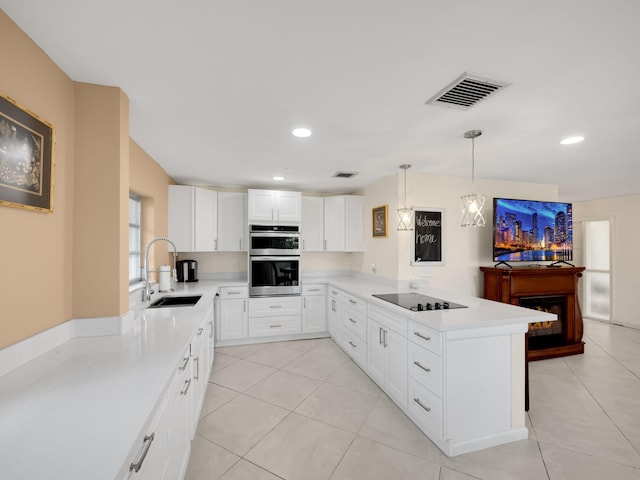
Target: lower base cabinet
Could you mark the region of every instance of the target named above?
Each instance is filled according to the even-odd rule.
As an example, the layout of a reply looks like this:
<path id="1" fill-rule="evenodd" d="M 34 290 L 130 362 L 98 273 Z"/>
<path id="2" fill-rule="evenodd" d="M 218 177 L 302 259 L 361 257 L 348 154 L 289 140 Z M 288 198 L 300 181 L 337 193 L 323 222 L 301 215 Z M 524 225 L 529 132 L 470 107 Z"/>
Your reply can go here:
<path id="1" fill-rule="evenodd" d="M 192 366 L 190 353 L 187 349 L 184 354 L 180 364 L 177 368 L 176 374 L 170 389 L 170 399 L 173 412 L 173 418 L 171 432 L 171 445 L 169 474 L 167 480 L 174 480 L 182 479 L 185 475 L 191 448 L 191 429 L 192 407 L 191 387 L 192 381 Z"/>

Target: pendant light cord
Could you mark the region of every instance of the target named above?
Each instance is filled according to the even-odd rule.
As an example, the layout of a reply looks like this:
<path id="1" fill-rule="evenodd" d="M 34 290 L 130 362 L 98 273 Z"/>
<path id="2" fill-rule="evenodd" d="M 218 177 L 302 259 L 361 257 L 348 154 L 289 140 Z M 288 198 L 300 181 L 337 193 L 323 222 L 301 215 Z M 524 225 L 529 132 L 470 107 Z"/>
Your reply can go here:
<path id="1" fill-rule="evenodd" d="M 472 138 L 472 189 L 472 193 L 475 194 L 475 138 Z"/>

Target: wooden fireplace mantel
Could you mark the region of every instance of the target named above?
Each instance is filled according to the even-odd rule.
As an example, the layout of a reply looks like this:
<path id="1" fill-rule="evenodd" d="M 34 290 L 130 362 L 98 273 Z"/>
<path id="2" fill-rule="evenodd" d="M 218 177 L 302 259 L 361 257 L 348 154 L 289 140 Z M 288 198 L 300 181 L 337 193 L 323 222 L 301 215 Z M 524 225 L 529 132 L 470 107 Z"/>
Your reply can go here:
<path id="1" fill-rule="evenodd" d="M 559 318 L 563 323 L 563 335 L 562 344 L 551 347 L 537 349 L 529 348 L 527 357 L 529 361 L 584 353 L 583 330 L 583 322 L 578 297 L 578 282 L 585 267 L 543 267 L 511 268 L 479 267 L 484 276 L 483 296 L 487 299 L 515 305 L 520 305 L 522 299 L 534 297 L 564 297 L 566 301 L 564 308 L 564 318 Z"/>

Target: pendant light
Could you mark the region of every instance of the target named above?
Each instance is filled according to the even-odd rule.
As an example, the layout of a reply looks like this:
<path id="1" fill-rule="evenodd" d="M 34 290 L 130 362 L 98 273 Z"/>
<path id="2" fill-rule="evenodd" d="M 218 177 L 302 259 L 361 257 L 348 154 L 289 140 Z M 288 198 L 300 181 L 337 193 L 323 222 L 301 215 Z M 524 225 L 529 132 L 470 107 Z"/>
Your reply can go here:
<path id="1" fill-rule="evenodd" d="M 481 227 L 486 225 L 486 221 L 484 217 L 485 195 L 481 194 L 475 194 L 475 139 L 482 134 L 482 130 L 471 130 L 464 133 L 464 138 L 471 139 L 472 143 L 472 194 L 461 197 L 461 207 L 462 213 L 461 226 Z"/>
<path id="2" fill-rule="evenodd" d="M 407 190 L 406 183 L 406 170 L 412 166 L 409 164 L 404 164 L 399 167 L 404 170 L 404 207 L 399 209 L 398 210 L 399 223 L 397 229 L 399 231 L 413 231 L 413 210 L 406 207 L 406 194 Z"/>

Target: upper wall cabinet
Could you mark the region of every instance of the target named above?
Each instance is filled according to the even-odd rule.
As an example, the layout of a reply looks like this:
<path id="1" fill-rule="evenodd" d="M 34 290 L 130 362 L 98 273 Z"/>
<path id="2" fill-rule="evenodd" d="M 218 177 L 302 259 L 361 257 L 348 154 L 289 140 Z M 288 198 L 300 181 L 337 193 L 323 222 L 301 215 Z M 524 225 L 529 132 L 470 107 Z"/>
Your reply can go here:
<path id="1" fill-rule="evenodd" d="M 217 250 L 228 252 L 247 251 L 247 194 L 239 192 L 218 192 L 218 239 Z"/>
<path id="2" fill-rule="evenodd" d="M 303 251 L 359 252 L 364 250 L 364 206 L 363 197 L 352 195 L 341 195 L 343 196 L 319 197 L 303 197 L 303 216 L 301 234 L 303 242 Z"/>
<path id="3" fill-rule="evenodd" d="M 248 189 L 248 222 L 271 222 L 294 223 L 300 223 L 302 219 L 301 193 L 297 192 L 265 190 Z"/>
<path id="4" fill-rule="evenodd" d="M 217 219 L 217 192 L 208 189 L 190 186 L 169 185 L 168 229 L 169 239 L 174 242 L 178 251 L 183 252 L 213 251 L 216 249 L 218 224 Z"/>

